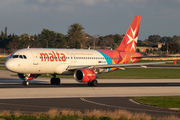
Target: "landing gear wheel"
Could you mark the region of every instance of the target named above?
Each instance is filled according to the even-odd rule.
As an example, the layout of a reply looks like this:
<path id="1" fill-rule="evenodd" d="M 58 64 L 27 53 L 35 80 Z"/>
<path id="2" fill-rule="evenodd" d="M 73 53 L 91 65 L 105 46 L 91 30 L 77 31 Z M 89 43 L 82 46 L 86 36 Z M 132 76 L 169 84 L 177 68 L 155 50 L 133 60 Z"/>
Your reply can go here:
<path id="1" fill-rule="evenodd" d="M 51 82 L 52 85 L 56 85 L 54 84 L 59 85 L 61 81 L 60 82 L 60 78 L 51 78 L 50 82 Z"/>
<path id="2" fill-rule="evenodd" d="M 23 81 L 22 84 L 25 85 L 26 83 L 26 81 Z"/>
<path id="3" fill-rule="evenodd" d="M 23 81 L 23 83 L 21 84 L 28 86 L 29 84 L 29 82 L 27 81 Z"/>
<path id="4" fill-rule="evenodd" d="M 88 82 L 87 84 L 88 86 L 92 86 L 92 82 Z"/>
<path id="5" fill-rule="evenodd" d="M 26 84 L 27 87 L 29 84 L 29 82 L 27 80 L 25 84 Z"/>
<path id="6" fill-rule="evenodd" d="M 60 78 L 56 78 L 55 80 L 55 84 L 58 85 L 60 84 Z"/>
<path id="7" fill-rule="evenodd" d="M 97 80 L 93 80 L 91 84 L 93 85 L 91 86 L 97 86 L 98 82 Z"/>
<path id="8" fill-rule="evenodd" d="M 50 81 L 52 85 L 56 84 L 56 82 L 55 78 L 51 78 L 51 80 Z"/>
<path id="9" fill-rule="evenodd" d="M 87 83 L 88 86 L 97 86 L 98 82 L 97 80 L 93 80 L 93 81 Z"/>

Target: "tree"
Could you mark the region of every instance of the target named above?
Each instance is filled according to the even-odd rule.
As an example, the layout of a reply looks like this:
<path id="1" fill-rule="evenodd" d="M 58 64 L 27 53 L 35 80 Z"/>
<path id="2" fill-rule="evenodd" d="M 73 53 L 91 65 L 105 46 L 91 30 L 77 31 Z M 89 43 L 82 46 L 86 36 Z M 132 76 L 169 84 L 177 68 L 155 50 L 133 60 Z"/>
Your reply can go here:
<path id="1" fill-rule="evenodd" d="M 41 40 L 42 46 L 43 47 L 48 48 L 52 48 L 56 45 L 54 43 L 56 40 L 56 33 L 54 31 L 46 29 L 43 29 L 43 30 L 39 36 Z"/>
<path id="2" fill-rule="evenodd" d="M 84 34 L 83 34 L 81 38 L 82 43 L 81 41 L 81 47 L 84 48 L 89 48 L 90 46 L 91 41 L 91 37 L 86 37 L 90 35 Z"/>
<path id="3" fill-rule="evenodd" d="M 148 37 L 148 41 L 155 43 L 160 41 L 161 40 L 161 36 L 159 35 L 151 35 Z"/>
<path id="4" fill-rule="evenodd" d="M 5 27 L 5 37 L 7 37 L 7 27 Z"/>
<path id="5" fill-rule="evenodd" d="M 69 34 L 67 34 L 68 38 L 68 42 L 67 40 L 69 48 L 81 48 L 81 41 L 82 35 L 86 32 L 82 31 L 84 30 L 83 26 L 78 23 L 74 23 L 74 24 L 69 26 L 67 33 Z"/>
<path id="6" fill-rule="evenodd" d="M 116 34 L 114 35 L 113 36 L 114 41 L 117 45 L 121 45 L 119 44 L 121 43 L 123 38 L 125 35 L 125 34 L 122 35 Z"/>
<path id="7" fill-rule="evenodd" d="M 180 36 L 173 35 L 175 36 L 172 37 L 172 41 L 175 43 L 180 43 Z"/>
<path id="8" fill-rule="evenodd" d="M 149 49 L 146 49 L 146 53 L 149 53 L 150 52 Z"/>
<path id="9" fill-rule="evenodd" d="M 136 52 L 140 52 L 140 49 L 138 48 L 137 47 Z"/>
<path id="10" fill-rule="evenodd" d="M 117 48 L 119 46 L 115 43 L 112 43 L 111 47 L 113 50 Z"/>
<path id="11" fill-rule="evenodd" d="M 179 43 L 167 42 L 163 47 L 162 45 L 161 51 L 167 51 L 168 49 L 168 52 L 172 54 L 179 53 L 180 46 Z"/>
<path id="12" fill-rule="evenodd" d="M 164 43 L 172 41 L 173 43 L 173 39 L 171 37 L 167 37 L 165 36 L 161 38 L 160 42 L 163 42 Z"/>

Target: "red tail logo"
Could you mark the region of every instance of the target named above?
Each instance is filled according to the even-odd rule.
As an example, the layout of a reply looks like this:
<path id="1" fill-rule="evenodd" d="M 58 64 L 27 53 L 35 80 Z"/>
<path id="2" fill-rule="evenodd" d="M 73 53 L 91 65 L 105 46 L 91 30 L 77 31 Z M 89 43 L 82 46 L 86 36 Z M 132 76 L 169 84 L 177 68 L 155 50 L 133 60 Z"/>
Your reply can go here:
<path id="1" fill-rule="evenodd" d="M 135 16 L 129 28 L 122 41 L 120 45 L 116 50 L 123 52 L 135 52 L 136 50 L 136 46 L 138 38 L 139 28 L 140 26 L 141 16 Z"/>

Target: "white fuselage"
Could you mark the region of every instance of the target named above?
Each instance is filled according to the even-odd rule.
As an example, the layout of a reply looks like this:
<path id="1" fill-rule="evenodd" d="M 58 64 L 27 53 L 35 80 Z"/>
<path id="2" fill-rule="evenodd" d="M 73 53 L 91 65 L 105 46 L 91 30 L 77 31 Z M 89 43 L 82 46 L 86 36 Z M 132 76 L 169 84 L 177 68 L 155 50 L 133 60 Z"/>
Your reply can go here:
<path id="1" fill-rule="evenodd" d="M 74 49 L 50 49 L 32 48 L 30 49 L 22 49 L 17 51 L 13 53 L 11 57 L 6 61 L 5 66 L 7 69 L 13 72 L 20 73 L 42 74 L 73 74 L 73 72 L 65 70 L 67 69 L 67 66 L 92 65 L 100 65 L 107 64 L 107 59 L 111 59 L 109 58 L 107 58 L 100 53 L 100 52 L 96 50 Z M 18 57 L 16 56 L 17 54 L 18 56 Z M 20 56 L 21 54 L 21 58 Z"/>

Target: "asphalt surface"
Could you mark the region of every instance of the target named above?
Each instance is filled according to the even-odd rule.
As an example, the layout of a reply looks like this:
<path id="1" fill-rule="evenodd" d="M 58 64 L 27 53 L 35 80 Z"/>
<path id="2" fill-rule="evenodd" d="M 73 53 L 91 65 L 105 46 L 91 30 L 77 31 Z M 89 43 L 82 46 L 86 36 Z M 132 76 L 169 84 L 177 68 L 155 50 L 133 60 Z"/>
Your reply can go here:
<path id="1" fill-rule="evenodd" d="M 175 115 L 180 117 L 180 110 L 171 110 L 167 108 L 161 108 L 144 105 L 135 103 L 132 99 L 132 97 L 114 97 L 110 94 L 117 92 L 117 95 L 122 94 L 126 96 L 130 95 L 126 93 L 129 89 L 129 93 L 136 95 L 133 93 L 137 88 L 138 90 L 137 92 L 141 91 L 145 91 L 145 94 L 148 95 L 148 93 L 153 91 L 158 92 L 160 88 L 163 92 L 165 89 L 170 92 L 174 87 L 179 95 L 180 85 L 180 79 L 167 79 L 161 80 L 157 79 L 153 80 L 150 79 L 146 80 L 138 80 L 134 79 L 130 80 L 99 80 L 98 87 L 90 87 L 85 84 L 78 83 L 74 80 L 68 79 L 63 79 L 61 85 L 50 85 L 49 78 L 40 78 L 36 80 L 30 81 L 30 85 L 26 86 L 22 85 L 22 80 L 19 80 L 17 76 L 9 76 L 13 73 L 6 71 L 1 70 L 0 73 L 1 74 L 0 79 L 0 110 L 21 111 L 30 113 L 33 112 L 47 112 L 50 108 L 64 109 L 79 110 L 81 111 L 97 109 L 100 110 L 106 110 L 113 111 L 119 109 L 126 110 L 131 112 L 135 112 L 139 113 L 144 112 L 151 115 L 156 116 L 160 116 Z M 18 97 L 24 91 L 25 95 L 22 94 L 23 97 L 27 97 L 32 94 L 32 96 L 39 97 L 39 96 L 43 98 L 13 98 L 13 95 Z M 48 90 L 52 94 L 60 95 L 63 94 L 62 98 L 48 96 Z M 10 95 L 11 97 L 7 99 L 2 97 Z M 90 94 L 93 96 L 98 96 L 96 97 L 85 97 Z M 74 97 L 70 96 L 71 93 L 73 95 L 78 94 Z M 160 94 L 161 95 L 167 95 L 165 94 Z"/>
<path id="2" fill-rule="evenodd" d="M 180 112 L 178 111 L 174 111 L 167 109 L 163 108 L 159 108 L 145 105 L 137 104 L 133 102 L 132 103 L 132 98 L 128 97 L 97 97 L 95 98 L 51 98 L 27 99 L 0 99 L 0 110 L 22 111 L 29 112 L 27 113 L 36 112 L 46 112 L 51 109 L 53 108 L 60 109 L 64 109 L 79 110 L 82 112 L 86 110 L 94 110 L 94 109 L 98 110 L 102 110 L 113 111 L 118 109 L 130 111 L 130 112 L 145 113 L 150 114 L 154 116 L 162 116 L 175 115 L 180 117 Z"/>
<path id="3" fill-rule="evenodd" d="M 73 83 L 63 83 L 59 85 L 53 85 L 46 83 L 48 84 L 34 83 L 30 81 L 30 85 L 28 86 L 22 85 L 21 83 L 17 84 L 10 84 L 8 83 L 0 84 L 0 88 L 78 88 L 87 87 L 91 88 L 91 86 L 87 86 L 87 84 Z M 180 79 L 179 82 L 175 82 L 159 83 L 152 83 L 154 82 L 150 83 L 98 83 L 97 87 L 109 88 L 110 87 L 173 87 L 180 86 Z M 15 78 L 14 80 L 16 80 Z M 1 83 L 1 79 L 0 81 Z M 20 82 L 22 82 L 21 80 Z M 36 82 L 38 82 L 37 80 Z"/>

